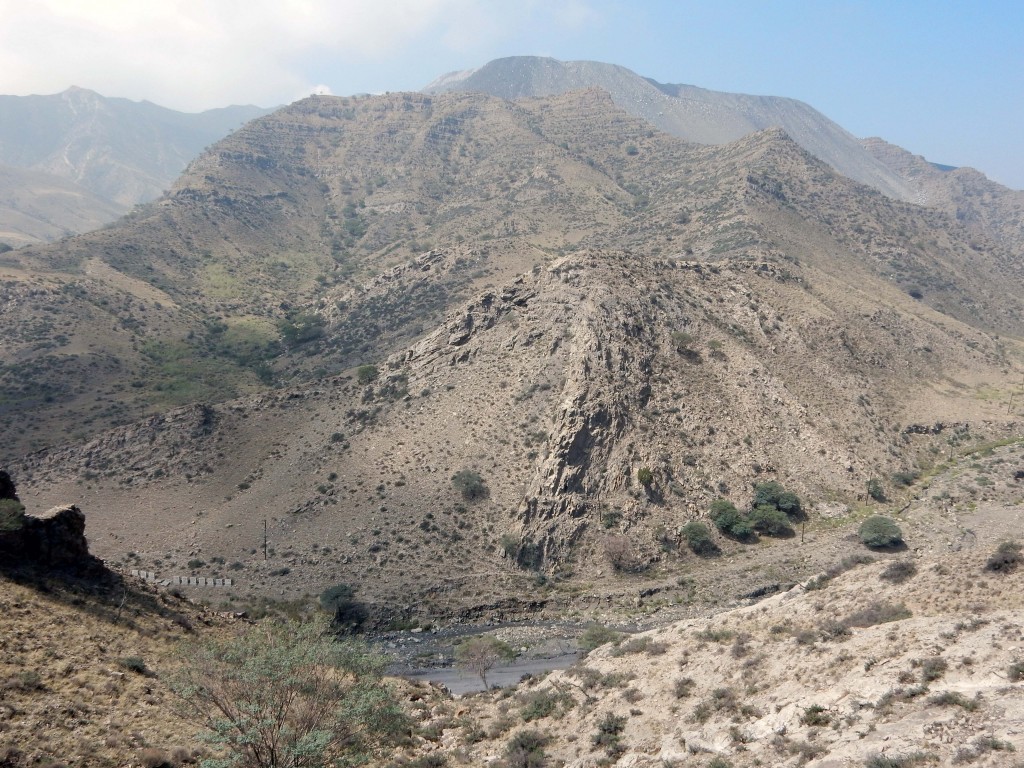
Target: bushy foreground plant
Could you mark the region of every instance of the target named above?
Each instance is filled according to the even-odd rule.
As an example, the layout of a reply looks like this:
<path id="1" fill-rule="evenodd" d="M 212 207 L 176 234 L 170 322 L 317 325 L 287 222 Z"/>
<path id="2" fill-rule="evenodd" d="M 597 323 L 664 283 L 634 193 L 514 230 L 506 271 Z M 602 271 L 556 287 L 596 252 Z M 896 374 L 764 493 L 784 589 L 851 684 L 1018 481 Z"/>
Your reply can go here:
<path id="1" fill-rule="evenodd" d="M 386 662 L 355 638 L 334 639 L 313 625 L 265 623 L 234 637 L 190 644 L 180 650 L 181 667 L 170 677 L 171 688 L 179 697 L 186 715 L 208 728 L 208 740 L 221 749 L 223 756 L 203 762 L 210 768 L 311 768 L 342 760 L 363 762 L 374 750 L 408 732 L 409 723 L 391 689 L 380 680 Z"/>

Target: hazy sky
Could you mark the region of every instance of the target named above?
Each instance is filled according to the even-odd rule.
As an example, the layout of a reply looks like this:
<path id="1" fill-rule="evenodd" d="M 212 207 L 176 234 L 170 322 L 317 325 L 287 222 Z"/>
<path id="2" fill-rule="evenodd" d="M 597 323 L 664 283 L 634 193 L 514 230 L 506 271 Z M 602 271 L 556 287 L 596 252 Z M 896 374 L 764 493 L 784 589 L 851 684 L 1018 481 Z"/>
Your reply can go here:
<path id="1" fill-rule="evenodd" d="M 1002 183 L 1024 190 L 1024 0 L 816 0 L 718 0 L 711 2 L 620 0 L 133 0 L 0 0 L 0 94 L 56 93 L 72 85 L 189 111 L 235 103 L 282 104 L 318 90 L 341 94 L 419 89 L 443 72 L 474 67 L 501 56 L 526 54 L 613 62 L 663 82 L 686 83 L 717 90 L 790 96 L 807 102 L 858 136 L 878 135 L 937 162 L 976 167 Z"/>

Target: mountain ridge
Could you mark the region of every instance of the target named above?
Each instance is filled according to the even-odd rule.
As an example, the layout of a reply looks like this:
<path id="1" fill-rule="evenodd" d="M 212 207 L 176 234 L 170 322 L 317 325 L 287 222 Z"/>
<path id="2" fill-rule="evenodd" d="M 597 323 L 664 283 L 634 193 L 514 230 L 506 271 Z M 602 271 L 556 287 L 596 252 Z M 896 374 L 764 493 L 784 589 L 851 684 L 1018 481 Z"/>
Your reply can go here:
<path id="1" fill-rule="evenodd" d="M 664 84 L 640 76 L 622 66 L 588 61 L 562 61 L 540 57 L 510 57 L 492 61 L 476 69 L 444 75 L 425 87 L 424 91 L 476 90 L 512 100 L 528 96 L 547 96 L 596 85 L 609 92 L 617 106 L 671 134 L 697 143 L 718 144 L 734 141 L 755 130 L 781 126 L 802 146 L 849 177 L 878 189 L 892 197 L 911 200 L 911 190 L 901 178 L 865 152 L 853 136 L 806 104 L 789 98 L 715 92 L 693 86 Z"/>

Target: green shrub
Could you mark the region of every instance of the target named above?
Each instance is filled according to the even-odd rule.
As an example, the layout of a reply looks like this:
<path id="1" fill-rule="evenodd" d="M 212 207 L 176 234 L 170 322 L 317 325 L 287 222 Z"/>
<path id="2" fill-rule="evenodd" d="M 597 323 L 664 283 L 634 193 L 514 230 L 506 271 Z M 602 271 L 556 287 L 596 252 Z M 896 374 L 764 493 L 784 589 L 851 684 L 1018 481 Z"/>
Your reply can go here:
<path id="1" fill-rule="evenodd" d="M 785 513 L 776 507 L 767 504 L 763 504 L 754 508 L 749 517 L 750 524 L 757 532 L 772 536 L 782 536 L 791 535 L 793 531 L 789 524 L 789 519 Z"/>
<path id="2" fill-rule="evenodd" d="M 696 686 L 695 681 L 691 678 L 688 677 L 684 678 L 677 678 L 673 684 L 673 693 L 677 699 L 680 699 L 688 697 Z"/>
<path id="3" fill-rule="evenodd" d="M 709 556 L 717 554 L 721 551 L 713 539 L 707 526 L 702 523 L 695 521 L 691 521 L 683 526 L 680 533 L 682 537 L 686 542 L 691 551 L 700 556 Z"/>
<path id="4" fill-rule="evenodd" d="M 833 717 L 824 706 L 814 704 L 805 708 L 801 717 L 801 722 L 805 725 L 822 727 L 830 725 L 833 721 Z"/>
<path id="5" fill-rule="evenodd" d="M 550 740 L 547 736 L 536 730 L 524 730 L 515 734 L 506 747 L 504 764 L 504 768 L 543 768 L 547 762 L 544 749 Z"/>
<path id="6" fill-rule="evenodd" d="M 777 481 L 769 481 L 754 485 L 754 494 L 751 507 L 756 508 L 760 506 L 767 505 L 774 507 L 791 517 L 798 517 L 803 513 L 799 497 L 795 494 L 785 490 Z"/>
<path id="7" fill-rule="evenodd" d="M 342 640 L 325 636 L 320 626 L 264 622 L 240 635 L 181 645 L 178 668 L 167 679 L 189 719 L 207 729 L 226 765 L 267 766 L 300 766 L 327 765 L 331 758 L 344 758 L 348 764 L 366 764 L 371 753 L 407 735 L 411 724 L 391 688 L 380 679 L 387 661 L 369 650 L 366 645 L 350 638 Z"/>
<path id="8" fill-rule="evenodd" d="M 654 477 L 652 470 L 647 467 L 641 467 L 637 473 L 638 482 L 645 487 L 649 487 L 653 483 Z"/>
<path id="9" fill-rule="evenodd" d="M 931 657 L 924 659 L 915 661 L 912 665 L 920 668 L 920 681 L 923 683 L 933 682 L 941 678 L 948 668 L 948 662 L 944 659 L 940 657 Z"/>
<path id="10" fill-rule="evenodd" d="M 892 547 L 903 543 L 902 531 L 894 521 L 887 517 L 875 515 L 868 518 L 862 523 L 858 531 L 860 539 L 864 545 L 873 548 L 879 548 Z"/>
<path id="11" fill-rule="evenodd" d="M 918 752 L 904 755 L 886 755 L 878 754 L 868 758 L 864 764 L 866 768 L 909 768 L 934 762 L 934 756 L 926 753 Z"/>
<path id="12" fill-rule="evenodd" d="M 912 561 L 906 560 L 897 560 L 889 563 L 880 575 L 880 579 L 896 584 L 902 584 L 917 574 L 917 567 Z"/>
<path id="13" fill-rule="evenodd" d="M 1024 680 L 1024 660 L 1013 662 L 1008 669 L 1008 677 L 1011 682 L 1018 682 Z"/>
<path id="14" fill-rule="evenodd" d="M 618 643 L 623 634 L 619 632 L 600 624 L 596 624 L 587 628 L 580 637 L 579 644 L 582 651 L 589 652 L 602 645 L 610 643 Z"/>
<path id="15" fill-rule="evenodd" d="M 531 722 L 555 714 L 561 704 L 564 711 L 574 706 L 575 702 L 569 694 L 543 690 L 525 694 L 520 711 L 520 715 L 525 722 Z"/>
<path id="16" fill-rule="evenodd" d="M 867 493 L 869 497 L 877 502 L 881 503 L 886 501 L 886 499 L 883 487 L 880 481 L 875 478 L 871 478 L 867 484 Z"/>
<path id="17" fill-rule="evenodd" d="M 753 534 L 753 528 L 749 521 L 732 503 L 724 499 L 716 499 L 711 505 L 710 513 L 713 522 L 720 532 L 727 536 L 741 540 L 750 538 Z"/>
<path id="18" fill-rule="evenodd" d="M 905 487 L 909 487 L 918 479 L 919 475 L 916 471 L 901 471 L 893 474 L 892 478 L 895 484 Z"/>
<path id="19" fill-rule="evenodd" d="M 1000 544 L 994 554 L 988 558 L 985 566 L 985 570 L 993 572 L 1008 573 L 1015 571 L 1024 561 L 1024 557 L 1021 544 L 1010 541 L 1005 541 Z"/>
<path id="20" fill-rule="evenodd" d="M 368 385 L 377 379 L 379 375 L 379 370 L 376 366 L 369 364 L 356 367 L 356 380 L 361 385 Z"/>
<path id="21" fill-rule="evenodd" d="M 597 724 L 598 731 L 592 736 L 592 742 L 594 746 L 604 748 L 607 754 L 614 757 L 620 755 L 623 750 L 621 743 L 621 734 L 625 728 L 627 720 L 625 716 L 616 715 L 609 711 Z"/>
<path id="22" fill-rule="evenodd" d="M 474 501 L 485 498 L 489 495 L 489 490 L 478 472 L 466 469 L 462 469 L 454 474 L 451 481 L 456 490 L 458 490 L 466 501 Z"/>
<path id="23" fill-rule="evenodd" d="M 959 692 L 949 691 L 943 691 L 931 697 L 927 700 L 929 704 L 937 706 L 956 706 L 960 707 L 966 711 L 974 711 L 978 709 L 979 705 L 977 700 L 968 698 Z"/>

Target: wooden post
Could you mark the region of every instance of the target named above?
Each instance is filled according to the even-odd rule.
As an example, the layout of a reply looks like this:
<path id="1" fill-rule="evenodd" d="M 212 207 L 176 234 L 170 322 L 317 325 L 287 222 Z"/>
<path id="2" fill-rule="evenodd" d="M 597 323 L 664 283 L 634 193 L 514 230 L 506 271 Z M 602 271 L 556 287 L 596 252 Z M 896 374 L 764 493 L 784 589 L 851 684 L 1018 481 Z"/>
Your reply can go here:
<path id="1" fill-rule="evenodd" d="M 267 550 L 268 551 L 267 541 L 268 537 L 268 523 L 266 517 L 264 520 L 264 533 L 263 546 L 264 558 L 266 562 L 268 558 Z"/>

